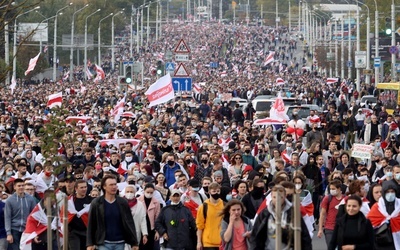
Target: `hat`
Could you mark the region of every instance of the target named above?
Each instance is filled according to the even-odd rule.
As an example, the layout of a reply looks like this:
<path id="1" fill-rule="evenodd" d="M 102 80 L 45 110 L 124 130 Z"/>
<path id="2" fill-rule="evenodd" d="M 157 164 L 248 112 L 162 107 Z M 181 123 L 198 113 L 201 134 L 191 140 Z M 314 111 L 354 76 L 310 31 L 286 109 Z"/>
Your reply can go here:
<path id="1" fill-rule="evenodd" d="M 362 161 L 357 164 L 359 165 L 366 166 L 366 163 L 363 161 Z"/>
<path id="2" fill-rule="evenodd" d="M 229 149 L 234 149 L 236 147 L 236 143 L 233 141 L 231 141 L 231 143 L 230 141 L 228 145 Z"/>
<path id="3" fill-rule="evenodd" d="M 223 174 L 221 170 L 218 170 L 214 172 L 214 177 L 223 177 Z"/>
<path id="4" fill-rule="evenodd" d="M 171 192 L 171 196 L 175 195 L 176 194 L 182 195 L 181 194 L 180 192 L 179 189 L 173 189 Z"/>
<path id="5" fill-rule="evenodd" d="M 188 183 L 189 186 L 194 187 L 200 187 L 200 185 L 199 181 L 195 179 L 191 179 Z"/>
<path id="6" fill-rule="evenodd" d="M 374 152 L 373 154 L 374 156 L 383 157 L 383 154 L 380 152 Z"/>
<path id="7" fill-rule="evenodd" d="M 360 107 L 358 110 L 359 112 L 363 110 L 361 109 Z"/>
<path id="8" fill-rule="evenodd" d="M 252 170 L 253 170 L 252 166 L 248 165 L 244 168 L 243 173 L 246 172 L 248 172 Z"/>
<path id="9" fill-rule="evenodd" d="M 144 182 L 147 183 L 153 183 L 154 182 L 154 178 L 151 176 L 147 176 L 144 178 Z"/>
<path id="10" fill-rule="evenodd" d="M 67 182 L 74 182 L 75 180 L 74 176 L 72 175 L 68 175 L 63 179 Z"/>

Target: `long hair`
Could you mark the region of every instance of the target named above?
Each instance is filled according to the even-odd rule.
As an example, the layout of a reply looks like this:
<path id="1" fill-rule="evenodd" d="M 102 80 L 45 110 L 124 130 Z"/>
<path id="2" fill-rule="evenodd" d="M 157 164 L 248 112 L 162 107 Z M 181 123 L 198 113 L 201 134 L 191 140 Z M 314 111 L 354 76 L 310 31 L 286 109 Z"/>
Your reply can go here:
<path id="1" fill-rule="evenodd" d="M 219 214 L 219 216 L 222 216 L 223 218 L 227 218 L 228 222 L 229 220 L 229 216 L 230 216 L 229 212 L 231 207 L 235 205 L 240 205 L 242 210 L 241 216 L 242 215 L 243 215 L 245 211 L 245 207 L 243 203 L 237 199 L 233 199 L 226 203 L 223 209 Z"/>

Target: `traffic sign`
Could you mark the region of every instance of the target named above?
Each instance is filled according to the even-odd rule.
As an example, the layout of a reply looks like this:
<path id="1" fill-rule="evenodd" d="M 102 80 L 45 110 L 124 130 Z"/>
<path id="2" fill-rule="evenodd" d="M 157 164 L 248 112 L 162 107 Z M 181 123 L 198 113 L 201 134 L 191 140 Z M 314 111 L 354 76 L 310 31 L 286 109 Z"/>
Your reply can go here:
<path id="1" fill-rule="evenodd" d="M 180 61 L 189 61 L 189 54 L 176 54 L 175 57 L 175 61 L 179 62 Z"/>
<path id="2" fill-rule="evenodd" d="M 218 68 L 218 64 L 219 66 L 218 62 L 210 62 L 210 68 Z"/>
<path id="3" fill-rule="evenodd" d="M 347 61 L 347 67 L 350 68 L 353 66 L 353 62 L 351 61 Z"/>
<path id="4" fill-rule="evenodd" d="M 399 50 L 397 46 L 391 46 L 389 49 L 389 53 L 392 54 L 398 54 Z"/>
<path id="5" fill-rule="evenodd" d="M 123 64 L 126 65 L 131 65 L 135 63 L 132 61 L 124 61 Z"/>
<path id="6" fill-rule="evenodd" d="M 379 57 L 375 57 L 374 60 L 374 67 L 380 67 L 381 65 L 381 58 Z"/>
<path id="7" fill-rule="evenodd" d="M 395 32 L 399 35 L 400 35 L 400 26 Z"/>
<path id="8" fill-rule="evenodd" d="M 181 62 L 175 71 L 174 74 L 175 77 L 188 77 L 189 75 L 188 71 L 187 71 L 185 66 L 184 66 Z"/>
<path id="9" fill-rule="evenodd" d="M 183 39 L 181 39 L 176 47 L 174 51 L 176 53 L 190 53 L 190 49 L 189 48 Z"/>
<path id="10" fill-rule="evenodd" d="M 176 91 L 191 91 L 192 89 L 192 78 L 189 77 L 185 78 L 174 78 L 176 77 L 172 78 L 172 84 L 175 92 Z"/>
<path id="11" fill-rule="evenodd" d="M 355 54 L 355 68 L 366 68 L 366 61 L 367 55 L 366 51 L 356 51 Z"/>
<path id="12" fill-rule="evenodd" d="M 172 62 L 166 62 L 165 65 L 165 70 L 168 72 L 174 72 L 175 68 L 175 64 Z"/>
<path id="13" fill-rule="evenodd" d="M 395 66 L 397 73 L 400 73 L 400 63 L 396 63 Z"/>

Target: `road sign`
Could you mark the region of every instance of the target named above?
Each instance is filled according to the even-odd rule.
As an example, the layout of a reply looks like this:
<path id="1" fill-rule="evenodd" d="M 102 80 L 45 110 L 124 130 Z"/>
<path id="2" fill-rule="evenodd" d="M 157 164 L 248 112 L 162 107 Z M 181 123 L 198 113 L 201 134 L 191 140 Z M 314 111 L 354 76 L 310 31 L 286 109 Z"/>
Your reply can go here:
<path id="1" fill-rule="evenodd" d="M 176 54 L 175 57 L 175 61 L 189 61 L 189 54 Z"/>
<path id="2" fill-rule="evenodd" d="M 375 57 L 374 60 L 374 67 L 380 67 L 381 65 L 381 58 L 379 57 Z"/>
<path id="3" fill-rule="evenodd" d="M 167 60 L 172 60 L 172 53 L 169 49 L 165 54 L 166 61 Z"/>
<path id="4" fill-rule="evenodd" d="M 372 75 L 373 73 L 372 69 L 364 69 L 363 72 L 364 75 Z"/>
<path id="5" fill-rule="evenodd" d="M 395 32 L 399 35 L 400 35 L 400 26 Z"/>
<path id="6" fill-rule="evenodd" d="M 185 67 L 181 62 L 175 71 L 174 74 L 175 77 L 188 77 L 189 75 L 189 74 Z"/>
<path id="7" fill-rule="evenodd" d="M 398 54 L 399 50 L 397 46 L 391 46 L 389 49 L 389 53 L 392 54 Z"/>
<path id="8" fill-rule="evenodd" d="M 190 53 L 190 49 L 189 48 L 183 39 L 181 39 L 176 47 L 174 51 L 176 53 Z"/>
<path id="9" fill-rule="evenodd" d="M 191 91 L 192 89 L 192 78 L 188 77 L 184 78 L 174 78 L 176 77 L 172 78 L 172 82 L 174 90 L 175 91 Z"/>
<path id="10" fill-rule="evenodd" d="M 168 72 L 174 72 L 175 68 L 175 64 L 172 62 L 166 62 L 165 65 L 165 70 Z"/>
<path id="11" fill-rule="evenodd" d="M 400 73 L 400 63 L 396 63 L 395 66 L 397 73 Z"/>
<path id="12" fill-rule="evenodd" d="M 132 61 L 124 61 L 123 64 L 126 65 L 132 65 L 135 63 Z"/>
<path id="13" fill-rule="evenodd" d="M 366 51 L 356 51 L 355 54 L 355 68 L 366 68 L 367 64 L 366 66 L 366 59 L 367 55 Z"/>
<path id="14" fill-rule="evenodd" d="M 351 61 L 347 61 L 347 67 L 350 68 L 353 66 L 353 62 Z"/>
<path id="15" fill-rule="evenodd" d="M 218 62 L 210 62 L 210 68 L 218 68 Z"/>

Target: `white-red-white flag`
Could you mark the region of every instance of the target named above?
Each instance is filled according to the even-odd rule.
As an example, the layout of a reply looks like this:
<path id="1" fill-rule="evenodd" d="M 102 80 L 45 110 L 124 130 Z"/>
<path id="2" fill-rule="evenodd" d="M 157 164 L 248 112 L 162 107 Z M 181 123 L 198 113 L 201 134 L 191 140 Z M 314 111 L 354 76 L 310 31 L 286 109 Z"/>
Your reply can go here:
<path id="1" fill-rule="evenodd" d="M 43 53 L 47 53 L 48 49 L 48 45 L 46 45 L 43 50 Z"/>
<path id="2" fill-rule="evenodd" d="M 15 77 L 12 77 L 10 88 L 11 89 L 11 93 L 12 95 L 15 88 L 16 88 L 17 84 Z"/>
<path id="3" fill-rule="evenodd" d="M 170 75 L 166 73 L 166 75 L 158 79 L 155 83 L 151 85 L 147 91 L 145 93 L 146 96 L 150 102 L 149 107 L 150 107 L 163 103 L 167 102 L 175 97 L 174 90 L 172 84 L 172 80 Z"/>
<path id="4" fill-rule="evenodd" d="M 95 79 L 93 80 L 96 82 L 97 82 L 101 80 L 105 79 L 105 73 L 103 69 L 99 66 L 96 64 L 95 63 L 96 73 L 97 74 Z"/>
<path id="5" fill-rule="evenodd" d="M 226 77 L 227 76 L 227 72 L 226 71 L 222 71 L 220 74 L 221 77 Z"/>
<path id="6" fill-rule="evenodd" d="M 337 78 L 327 78 L 326 83 L 328 84 L 332 84 L 338 82 L 339 79 Z"/>
<path id="7" fill-rule="evenodd" d="M 86 67 L 87 80 L 88 78 L 89 80 L 93 78 L 93 75 L 90 70 L 89 67 Z"/>
<path id="8" fill-rule="evenodd" d="M 114 116 L 114 121 L 116 124 L 119 120 L 124 110 L 124 108 L 126 96 L 124 96 L 121 100 L 117 102 L 117 103 L 114 107 L 112 112 L 112 116 Z"/>
<path id="9" fill-rule="evenodd" d="M 63 76 L 62 80 L 64 81 L 68 80 L 70 73 L 70 71 L 67 71 Z"/>
<path id="10" fill-rule="evenodd" d="M 284 81 L 282 78 L 278 77 L 276 80 L 276 86 L 283 85 L 284 85 L 285 82 Z"/>
<path id="11" fill-rule="evenodd" d="M 257 54 L 259 55 L 257 56 L 262 56 L 264 53 L 263 49 L 262 51 L 261 49 Z"/>
<path id="12" fill-rule="evenodd" d="M 280 93 L 279 91 L 278 96 L 276 99 L 270 111 L 270 118 L 274 119 L 283 120 L 289 120 L 289 118 L 285 112 L 285 108 L 283 100 Z"/>
<path id="13" fill-rule="evenodd" d="M 274 51 L 270 51 L 264 62 L 264 66 L 265 66 L 273 62 L 274 61 L 274 57 L 275 53 Z"/>
<path id="14" fill-rule="evenodd" d="M 52 108 L 57 106 L 60 107 L 62 106 L 62 92 L 58 92 L 60 93 L 56 93 L 48 96 L 48 98 L 47 107 Z"/>
<path id="15" fill-rule="evenodd" d="M 30 59 L 28 68 L 25 72 L 25 76 L 29 74 L 29 72 L 33 71 L 36 65 L 40 55 L 40 51 L 38 54 L 38 55 L 33 58 Z"/>
<path id="16" fill-rule="evenodd" d="M 194 83 L 193 86 L 193 92 L 196 94 L 200 94 L 202 90 L 201 86 L 197 83 Z"/>
<path id="17" fill-rule="evenodd" d="M 284 69 L 284 67 L 282 63 L 280 63 L 279 66 L 279 72 L 282 72 Z"/>

